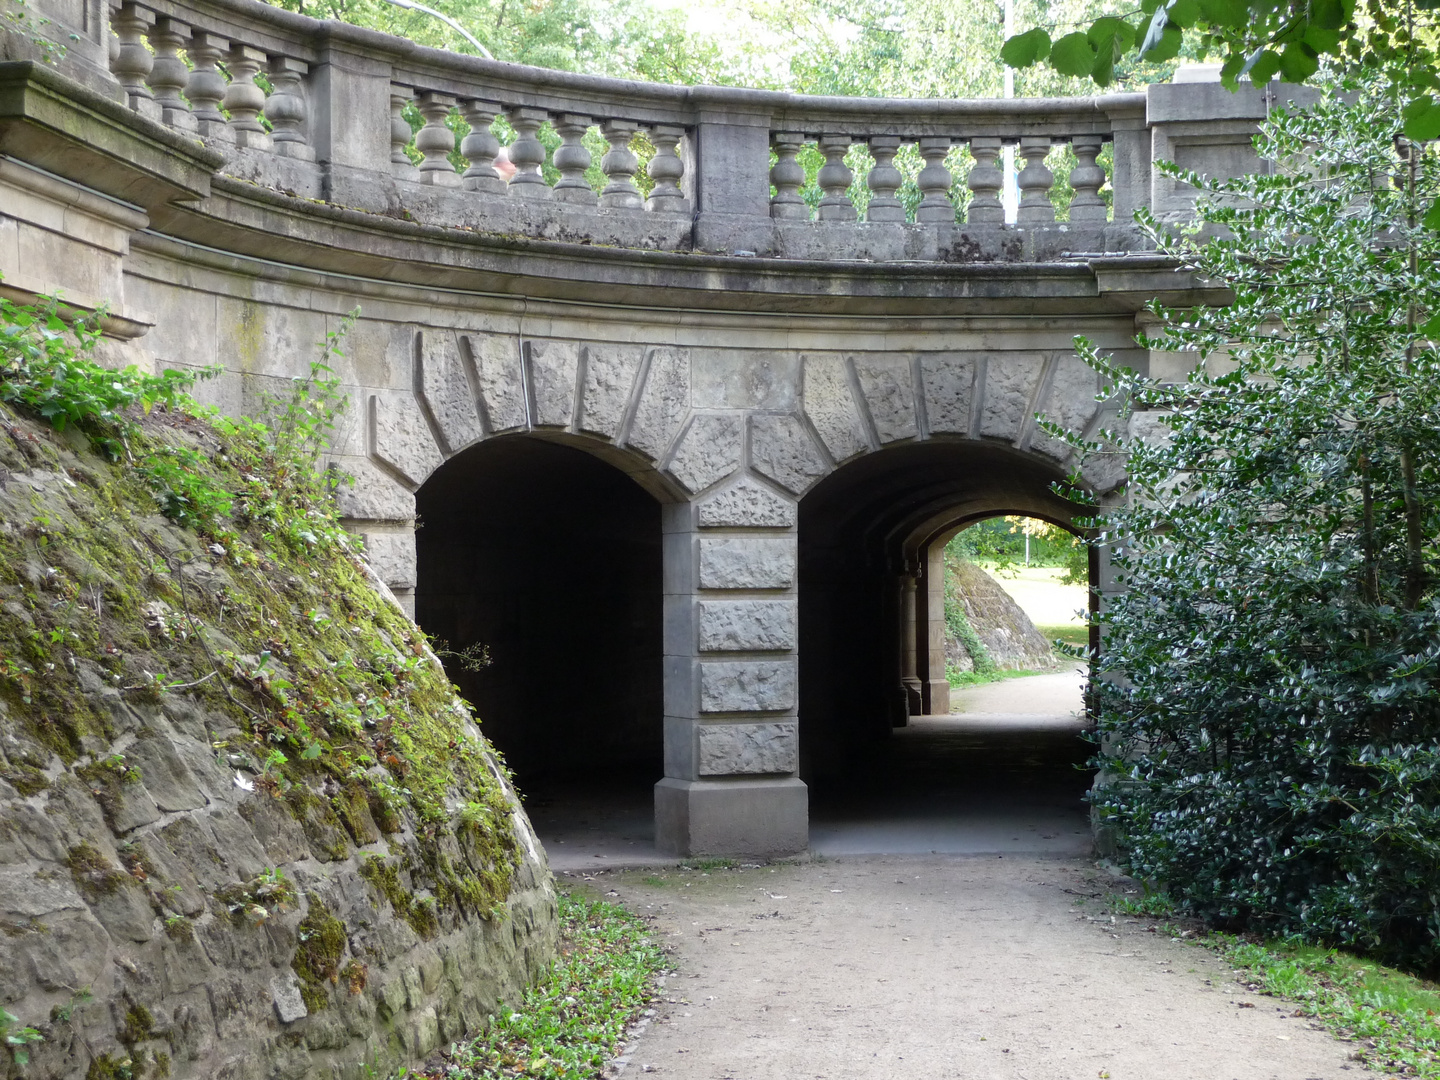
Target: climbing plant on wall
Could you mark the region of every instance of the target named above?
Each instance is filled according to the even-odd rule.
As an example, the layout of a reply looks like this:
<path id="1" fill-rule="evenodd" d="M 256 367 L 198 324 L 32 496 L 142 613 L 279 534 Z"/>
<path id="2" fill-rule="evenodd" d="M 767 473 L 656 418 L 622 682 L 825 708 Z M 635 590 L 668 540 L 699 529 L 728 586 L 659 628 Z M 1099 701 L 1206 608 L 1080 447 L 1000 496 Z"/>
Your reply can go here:
<path id="1" fill-rule="evenodd" d="M 1163 883 L 1184 906 L 1220 922 L 1357 947 L 1434 974 L 1440 967 L 1440 370 L 1440 238 L 1421 224 L 1440 196 L 1438 148 L 1403 138 L 1407 81 L 1373 67 L 1358 77 L 1330 82 L 1320 103 L 1304 112 L 1279 112 L 1263 127 L 1261 153 L 1278 164 L 1271 174 L 1216 183 L 1165 167 L 1202 191 L 1196 230 L 1144 224 L 1162 251 L 1235 297 L 1229 305 L 1185 311 L 1154 307 L 1161 321 L 1149 348 L 1193 354 L 1198 366 L 1186 381 L 1170 385 L 1109 363 L 1082 341 L 1080 353 L 1130 400 L 1130 428 L 1109 436 L 1128 459 L 1128 501 L 1100 517 L 1103 541 L 1128 592 L 1109 608 L 1098 670 L 1099 763 L 1110 783 L 1094 797 L 1133 874 Z"/>

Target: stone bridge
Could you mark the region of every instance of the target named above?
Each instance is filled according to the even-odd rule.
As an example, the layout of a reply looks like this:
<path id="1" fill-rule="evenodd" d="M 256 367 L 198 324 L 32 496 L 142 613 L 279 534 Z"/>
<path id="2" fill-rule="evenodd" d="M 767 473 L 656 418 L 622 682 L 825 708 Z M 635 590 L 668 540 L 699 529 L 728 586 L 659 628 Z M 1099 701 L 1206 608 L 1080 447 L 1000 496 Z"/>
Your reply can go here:
<path id="1" fill-rule="evenodd" d="M 1224 175 L 1256 165 L 1249 139 L 1268 97 L 1193 81 L 1092 98 L 1006 101 L 865 100 L 621 82 L 470 58 L 244 0 L 38 0 L 45 26 L 0 38 L 0 293 L 23 300 L 58 292 L 75 311 L 106 306 L 106 356 L 146 367 L 223 367 L 199 392 L 223 410 L 242 413 L 308 370 L 322 340 L 357 308 L 338 367 L 351 403 L 330 455 L 355 481 L 339 496 L 374 565 L 423 626 L 456 649 L 483 642 L 491 666 L 455 674 L 520 775 L 642 772 L 654 779 L 658 846 L 676 853 L 782 854 L 807 847 L 807 777 L 840 767 L 914 712 L 947 712 L 939 550 L 959 528 L 988 515 L 1019 512 L 1071 526 L 1075 509 L 1051 490 L 1074 466 L 1068 448 L 1037 428 L 1037 414 L 1090 435 L 1115 412 L 1070 346 L 1080 333 L 1139 367 L 1175 362 L 1137 350 L 1133 337 L 1148 299 L 1204 300 L 1205 293 L 1146 248 L 1131 220 L 1136 209 L 1183 217 L 1190 197 L 1150 169 L 1162 157 Z M 1059 146 L 1072 152 L 1067 220 L 1057 222 L 1048 157 Z M 823 155 L 818 206 L 805 201 L 796 154 L 809 142 Z M 1013 221 L 1001 199 L 1005 147 L 1023 160 Z M 896 152 L 917 146 L 919 200 L 903 200 Z M 1087 462 L 1082 477 L 1101 496 L 1121 482 L 1118 464 Z M 493 129 L 513 134 L 509 183 L 491 166 L 500 147 Z M 874 163 L 856 176 L 856 146 Z M 48 64 L 46 40 L 66 47 Z"/>

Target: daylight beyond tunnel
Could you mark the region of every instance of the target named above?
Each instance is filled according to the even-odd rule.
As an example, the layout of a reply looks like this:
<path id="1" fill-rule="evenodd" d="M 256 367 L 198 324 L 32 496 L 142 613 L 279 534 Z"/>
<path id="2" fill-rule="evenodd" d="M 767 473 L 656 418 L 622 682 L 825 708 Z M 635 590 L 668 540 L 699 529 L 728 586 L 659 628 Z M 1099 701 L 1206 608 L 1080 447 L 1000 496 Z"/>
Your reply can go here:
<path id="1" fill-rule="evenodd" d="M 446 643 L 452 655 L 479 644 L 488 652 L 489 665 L 471 672 L 453 655 L 446 660 L 450 675 L 477 709 L 487 735 L 504 754 L 525 789 L 580 774 L 641 775 L 648 784 L 662 774 L 661 559 L 660 504 L 623 473 L 581 450 L 530 437 L 489 440 L 450 459 L 418 492 L 416 621 Z"/>
<path id="2" fill-rule="evenodd" d="M 924 567 L 927 551 L 935 550 L 961 526 L 998 514 L 1020 514 L 1067 525 L 1077 509 L 1050 490 L 1061 475 L 1010 449 L 938 440 L 883 450 L 839 469 L 809 492 L 800 504 L 800 720 L 803 776 L 819 788 L 866 773 L 877 749 L 912 714 L 932 711 L 931 701 L 949 700 L 943 660 L 936 671 L 926 671 L 924 629 L 927 623 Z M 907 688 L 901 676 L 918 668 L 919 676 Z"/>

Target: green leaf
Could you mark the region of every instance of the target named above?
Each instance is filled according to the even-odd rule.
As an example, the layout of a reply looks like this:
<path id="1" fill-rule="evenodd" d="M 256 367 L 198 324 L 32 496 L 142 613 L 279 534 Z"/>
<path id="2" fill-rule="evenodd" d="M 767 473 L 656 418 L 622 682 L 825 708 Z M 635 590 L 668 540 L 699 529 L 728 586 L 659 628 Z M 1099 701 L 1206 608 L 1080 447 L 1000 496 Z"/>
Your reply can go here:
<path id="1" fill-rule="evenodd" d="M 1166 9 L 1162 7 L 1154 11 L 1139 49 L 1142 56 L 1147 53 L 1159 43 L 1168 22 Z"/>
<path id="2" fill-rule="evenodd" d="M 1440 340 L 1440 313 L 1437 313 L 1418 328 L 1425 337 L 1433 341 Z"/>
<path id="3" fill-rule="evenodd" d="M 1340 40 L 1340 31 L 1321 27 L 1311 23 L 1305 32 L 1302 40 L 1319 54 L 1326 55 L 1338 53 Z"/>
<path id="4" fill-rule="evenodd" d="M 1034 64 L 1050 51 L 1051 43 L 1050 37 L 1044 29 L 1038 27 L 1029 31 L 1013 36 L 1005 41 L 1001 49 L 1001 59 L 1008 66 L 1014 68 L 1024 68 Z"/>
<path id="5" fill-rule="evenodd" d="M 311 743 L 301 754 L 302 760 L 316 760 L 321 756 L 322 748 L 319 743 Z"/>
<path id="6" fill-rule="evenodd" d="M 1426 228 L 1435 231 L 1440 231 L 1440 198 L 1437 198 L 1423 218 L 1422 223 Z"/>
<path id="7" fill-rule="evenodd" d="M 1114 76 L 1115 48 L 1102 48 L 1096 57 L 1094 66 L 1090 73 L 1091 80 L 1098 86 L 1103 87 L 1109 86 L 1113 81 Z"/>
<path id="8" fill-rule="evenodd" d="M 1167 25 L 1163 30 L 1157 44 L 1147 51 L 1142 52 L 1142 59 L 1154 63 L 1162 62 L 1178 56 L 1183 42 L 1183 34 L 1181 28 L 1173 25 Z"/>
<path id="9" fill-rule="evenodd" d="M 1201 14 L 1201 7 L 1200 0 L 1170 0 L 1167 9 L 1167 16 L 1169 24 L 1183 27 L 1193 25 L 1199 18 Z"/>
<path id="10" fill-rule="evenodd" d="M 1310 23 L 1323 29 L 1340 30 L 1350 19 L 1354 8 L 1353 0 L 1309 0 Z"/>
<path id="11" fill-rule="evenodd" d="M 1086 33 L 1076 32 L 1065 36 L 1054 43 L 1050 53 L 1050 62 L 1056 71 L 1063 75 L 1076 76 L 1085 76 L 1090 74 L 1096 63 L 1096 52 Z"/>
<path id="12" fill-rule="evenodd" d="M 1249 76 L 1253 84 L 1257 86 L 1263 85 L 1268 82 L 1281 70 L 1281 55 L 1269 49 L 1257 51 L 1247 63 Z"/>
<path id="13" fill-rule="evenodd" d="M 1200 0 L 1201 17 L 1212 26 L 1235 29 L 1247 26 L 1250 20 L 1249 6 L 1244 0 Z"/>
<path id="14" fill-rule="evenodd" d="M 1089 40 L 1099 54 L 1104 54 L 1108 48 L 1116 54 L 1122 54 L 1133 46 L 1136 35 L 1136 28 L 1123 19 L 1111 15 L 1094 21 L 1087 34 Z"/>
<path id="15" fill-rule="evenodd" d="M 1291 83 L 1303 83 L 1318 70 L 1319 65 L 1318 56 L 1301 42 L 1292 42 L 1286 46 L 1281 55 L 1280 71 L 1284 80 Z"/>
<path id="16" fill-rule="evenodd" d="M 1432 96 L 1427 94 L 1408 104 L 1403 110 L 1404 124 L 1404 132 L 1407 138 L 1417 142 L 1425 142 L 1440 138 L 1440 107 Z"/>

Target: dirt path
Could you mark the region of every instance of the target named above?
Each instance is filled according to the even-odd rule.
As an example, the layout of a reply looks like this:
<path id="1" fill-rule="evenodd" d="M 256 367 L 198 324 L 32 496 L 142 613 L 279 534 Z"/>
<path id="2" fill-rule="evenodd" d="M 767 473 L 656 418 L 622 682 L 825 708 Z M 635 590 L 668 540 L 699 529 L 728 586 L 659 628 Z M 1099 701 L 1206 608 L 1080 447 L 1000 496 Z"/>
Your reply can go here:
<path id="1" fill-rule="evenodd" d="M 655 919 L 656 932 L 674 951 L 680 973 L 667 982 L 668 1001 L 626 1054 L 625 1076 L 651 1072 L 681 1080 L 1097 1080 L 1332 1080 L 1369 1075 L 1342 1044 L 1272 1000 L 1246 991 L 1217 957 L 1125 918 L 1113 924 L 1100 894 L 1108 878 L 1083 863 L 1016 857 L 876 856 L 743 869 L 619 871 L 597 874 L 587 883 Z"/>

